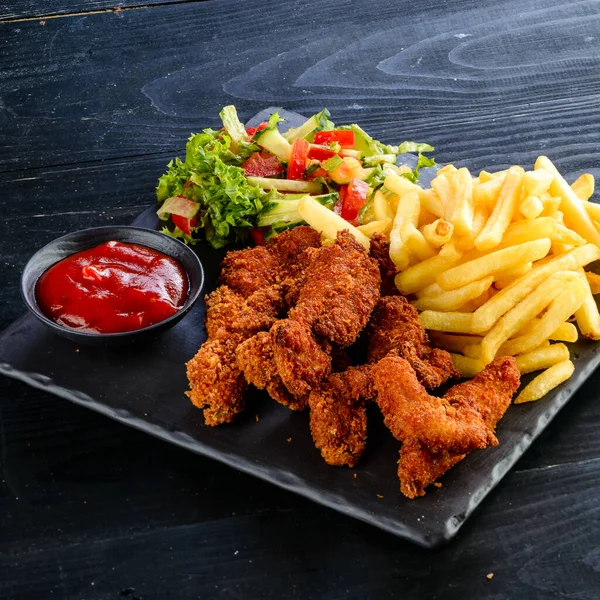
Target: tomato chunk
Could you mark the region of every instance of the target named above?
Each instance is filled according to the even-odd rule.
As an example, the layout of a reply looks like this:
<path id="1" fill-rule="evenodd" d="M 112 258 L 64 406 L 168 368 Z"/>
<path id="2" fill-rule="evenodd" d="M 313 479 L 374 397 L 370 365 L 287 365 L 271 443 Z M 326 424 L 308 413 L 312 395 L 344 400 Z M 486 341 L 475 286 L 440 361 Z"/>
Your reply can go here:
<path id="1" fill-rule="evenodd" d="M 191 230 L 195 225 L 197 221 L 197 217 L 189 218 L 183 217 L 179 215 L 172 214 L 171 218 L 173 222 L 180 230 L 189 235 L 191 234 Z"/>
<path id="2" fill-rule="evenodd" d="M 283 166 L 277 157 L 267 152 L 255 152 L 242 164 L 242 168 L 245 170 L 246 176 L 268 177 L 272 177 L 283 172 Z"/>
<path id="3" fill-rule="evenodd" d="M 287 172 L 287 179 L 300 180 L 304 179 L 306 167 L 307 156 L 309 149 L 309 143 L 301 138 L 296 138 L 292 144 L 291 157 Z"/>
<path id="4" fill-rule="evenodd" d="M 264 235 L 265 237 L 265 230 L 269 228 L 261 228 L 255 225 L 250 231 L 250 235 L 255 245 L 260 246 L 264 246 L 265 244 Z"/>
<path id="5" fill-rule="evenodd" d="M 348 185 L 343 196 L 341 215 L 344 219 L 354 225 L 359 225 L 358 216 L 359 210 L 363 207 L 367 200 L 368 184 L 360 179 L 353 178 Z"/>
<path id="6" fill-rule="evenodd" d="M 335 156 L 337 153 L 323 146 L 313 145 L 309 146 L 307 158 L 322 161 L 327 160 L 333 156 Z"/>
<path id="7" fill-rule="evenodd" d="M 265 122 L 261 122 L 256 128 L 254 127 L 250 127 L 246 128 L 246 132 L 250 138 L 252 138 L 256 132 L 261 130 L 267 127 L 269 123 Z"/>
<path id="8" fill-rule="evenodd" d="M 319 131 L 314 134 L 314 143 L 317 144 L 329 145 L 333 142 L 339 143 L 342 148 L 353 148 L 355 141 L 355 135 L 353 130 L 332 130 L 330 131 Z"/>

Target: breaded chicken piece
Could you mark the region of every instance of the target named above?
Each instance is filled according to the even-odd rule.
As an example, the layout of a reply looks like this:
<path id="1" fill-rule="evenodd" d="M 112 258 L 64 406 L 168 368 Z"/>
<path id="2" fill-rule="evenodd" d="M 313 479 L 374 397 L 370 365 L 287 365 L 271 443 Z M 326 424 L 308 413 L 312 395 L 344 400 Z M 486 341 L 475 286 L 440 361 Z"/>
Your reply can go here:
<path id="1" fill-rule="evenodd" d="M 308 405 L 306 395 L 297 398 L 288 392 L 278 372 L 273 353 L 271 334 L 266 331 L 262 331 L 241 343 L 236 350 L 237 365 L 242 371 L 247 382 L 260 389 L 265 389 L 273 399 L 292 410 L 299 411 L 306 409 Z"/>
<path id="2" fill-rule="evenodd" d="M 238 343 L 236 339 L 212 339 L 205 342 L 194 357 L 186 364 L 187 374 L 191 389 L 187 394 L 193 404 L 199 408 L 204 408 L 205 423 L 210 426 L 231 422 L 244 408 L 244 394 L 247 388 L 247 384 L 242 371 L 238 368 L 235 358 L 235 350 Z"/>
<path id="3" fill-rule="evenodd" d="M 458 437 L 442 439 L 446 436 L 470 434 L 473 427 L 486 433 L 487 445 L 498 445 L 494 433 L 496 425 L 507 409 L 520 383 L 520 375 L 513 357 L 498 358 L 472 379 L 452 387 L 441 399 L 428 396 L 422 386 L 418 386 L 416 378 L 405 360 L 390 355 L 373 368 L 375 387 L 378 392 L 377 401 L 384 415 L 384 420 L 396 438 L 402 440 L 398 473 L 401 483 L 401 491 L 410 498 L 424 494 L 425 488 L 436 481 L 445 471 L 464 458 L 466 454 L 479 445 L 468 446 L 457 442 Z M 380 385 L 389 385 L 389 381 L 382 381 L 380 369 L 394 368 L 395 375 L 393 387 L 384 392 Z M 453 418 L 463 425 L 453 432 L 448 422 Z M 443 413 L 432 411 L 431 406 L 437 404 L 443 408 Z M 405 372 L 398 371 L 398 366 L 404 366 Z"/>
<path id="4" fill-rule="evenodd" d="M 282 281 L 288 278 L 296 278 L 307 265 L 298 258 L 309 248 L 317 248 L 321 247 L 321 237 L 320 233 L 308 226 L 298 226 L 291 230 L 285 231 L 275 236 L 268 241 L 266 247 L 269 252 L 275 257 L 279 265 L 279 280 Z"/>
<path id="5" fill-rule="evenodd" d="M 476 448 L 481 448 L 498 443 L 490 429 L 485 425 L 478 412 L 466 404 L 455 409 L 446 399 L 430 396 L 419 381 L 409 362 L 392 353 L 372 367 L 374 383 L 377 394 L 376 401 L 384 417 L 384 422 L 396 439 L 404 442 L 414 440 L 424 444 L 433 451 L 447 450 L 464 453 Z"/>
<path id="6" fill-rule="evenodd" d="M 247 300 L 227 286 L 221 286 L 206 296 L 205 301 L 206 306 L 205 327 L 209 339 L 234 338 L 247 339 L 259 331 L 268 330 L 276 320 L 277 312 L 275 302 L 266 301 L 269 299 L 268 292 L 273 288 L 268 288 L 258 291 Z M 261 305 L 263 310 L 258 309 Z"/>
<path id="7" fill-rule="evenodd" d="M 394 281 L 396 273 L 396 268 L 389 254 L 390 245 L 388 237 L 384 234 L 380 233 L 374 233 L 370 239 L 370 248 L 369 255 L 377 261 L 380 272 L 381 280 L 381 295 L 385 296 L 400 295 Z"/>
<path id="8" fill-rule="evenodd" d="M 432 452 L 424 446 L 416 442 L 402 443 L 398 465 L 398 475 L 400 482 L 401 492 L 407 497 L 411 499 L 425 494 L 425 489 L 437 481 L 447 471 L 467 456 L 464 454 L 458 454 L 444 451 L 436 453 Z"/>
<path id="9" fill-rule="evenodd" d="M 338 234 L 335 243 L 311 251 L 312 260 L 305 273 L 304 286 L 300 292 L 296 306 L 289 313 L 290 320 L 304 323 L 316 334 L 345 348 L 354 342 L 366 324 L 379 297 L 380 277 L 376 261 L 368 257 L 364 249 L 349 232 L 343 231 Z"/>
<path id="10" fill-rule="evenodd" d="M 279 263 L 277 258 L 263 246 L 258 246 L 251 248 L 228 252 L 221 264 L 221 272 L 217 284 L 225 285 L 245 298 L 251 296 L 254 292 L 277 283 L 278 269 Z"/>
<path id="11" fill-rule="evenodd" d="M 288 319 L 276 321 L 271 330 L 271 338 L 274 360 L 280 377 L 288 391 L 295 397 L 302 397 L 308 394 L 313 387 L 317 387 L 323 379 L 327 378 L 331 372 L 331 358 L 315 340 L 306 324 Z"/>
<path id="12" fill-rule="evenodd" d="M 368 361 L 373 364 L 392 352 L 408 361 L 416 372 L 419 381 L 428 389 L 435 389 L 450 378 L 458 378 L 459 374 L 454 367 L 450 354 L 446 351 L 432 348 L 426 332 L 420 323 L 417 310 L 402 296 L 382 296 L 374 310 L 368 328 Z"/>
<path id="13" fill-rule="evenodd" d="M 315 444 L 328 464 L 338 466 L 355 466 L 365 447 L 367 436 L 367 418 L 364 400 L 373 396 L 374 392 L 369 367 L 349 367 L 346 371 L 332 374 L 320 387 L 312 390 L 309 397 L 311 433 Z"/>

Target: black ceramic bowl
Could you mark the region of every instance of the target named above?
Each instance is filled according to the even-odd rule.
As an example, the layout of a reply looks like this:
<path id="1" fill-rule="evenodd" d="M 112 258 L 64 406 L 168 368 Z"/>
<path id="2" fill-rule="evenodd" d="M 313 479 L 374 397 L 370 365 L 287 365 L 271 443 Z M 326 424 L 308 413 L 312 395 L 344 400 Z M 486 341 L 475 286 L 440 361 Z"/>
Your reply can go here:
<path id="1" fill-rule="evenodd" d="M 56 333 L 79 343 L 98 346 L 111 346 L 151 339 L 175 324 L 186 315 L 200 295 L 204 281 L 204 275 L 201 263 L 195 252 L 183 243 L 154 230 L 125 226 L 109 226 L 88 229 L 70 233 L 51 242 L 39 250 L 26 264 L 21 280 L 21 292 L 27 306 L 40 321 Z M 163 253 L 179 262 L 187 274 L 189 283 L 189 290 L 186 302 L 178 312 L 165 320 L 145 328 L 129 332 L 104 334 L 82 332 L 64 327 L 54 322 L 43 314 L 36 301 L 35 290 L 38 279 L 49 268 L 63 259 L 78 252 L 89 249 L 111 240 L 142 245 Z"/>

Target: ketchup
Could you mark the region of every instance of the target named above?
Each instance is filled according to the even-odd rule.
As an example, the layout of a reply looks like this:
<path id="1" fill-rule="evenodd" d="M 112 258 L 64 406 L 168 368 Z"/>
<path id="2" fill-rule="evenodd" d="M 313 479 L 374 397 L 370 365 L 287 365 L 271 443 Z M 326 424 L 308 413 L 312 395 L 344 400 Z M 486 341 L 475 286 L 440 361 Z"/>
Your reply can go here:
<path id="1" fill-rule="evenodd" d="M 188 294 L 188 278 L 182 267 L 176 260 L 148 247 L 115 241 L 110 241 L 94 248 L 80 252 L 66 258 L 49 268 L 40 278 L 36 286 L 36 297 L 38 305 L 45 315 L 57 323 L 68 328 L 91 333 L 116 333 L 137 330 L 162 321 L 173 315 L 183 306 Z"/>

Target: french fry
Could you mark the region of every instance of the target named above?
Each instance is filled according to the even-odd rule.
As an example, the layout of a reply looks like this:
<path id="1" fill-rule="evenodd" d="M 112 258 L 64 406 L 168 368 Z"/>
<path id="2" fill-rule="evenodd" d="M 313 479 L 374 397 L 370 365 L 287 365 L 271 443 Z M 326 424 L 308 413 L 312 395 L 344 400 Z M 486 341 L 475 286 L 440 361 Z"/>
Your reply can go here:
<path id="1" fill-rule="evenodd" d="M 437 175 L 442 175 L 450 177 L 451 176 L 455 173 L 456 173 L 458 169 L 453 165 L 451 164 L 447 164 L 441 168 L 437 171 Z"/>
<path id="2" fill-rule="evenodd" d="M 463 355 L 472 358 L 477 359 L 484 364 L 481 360 L 481 356 L 482 352 L 481 344 L 472 344 L 465 347 L 463 351 Z"/>
<path id="3" fill-rule="evenodd" d="M 593 272 L 587 272 L 586 270 L 585 274 L 591 289 L 592 294 L 595 295 L 600 293 L 600 275 Z"/>
<path id="4" fill-rule="evenodd" d="M 440 200 L 443 211 L 443 215 L 448 221 L 452 222 L 452 217 L 454 213 L 454 206 L 455 202 L 453 189 L 449 179 L 444 174 L 440 175 L 438 174 L 431 182 L 432 189 L 434 190 Z"/>
<path id="5" fill-rule="evenodd" d="M 547 369 L 531 381 L 519 394 L 513 404 L 519 404 L 540 399 L 553 389 L 570 378 L 574 371 L 574 365 L 569 359 L 555 364 Z"/>
<path id="6" fill-rule="evenodd" d="M 528 353 L 517 356 L 516 359 L 517 367 L 522 374 L 524 374 L 548 368 L 560 362 L 567 361 L 570 357 L 568 348 L 564 344 L 560 343 L 536 349 Z"/>
<path id="7" fill-rule="evenodd" d="M 430 212 L 425 208 L 421 202 L 421 209 L 419 214 L 418 223 L 418 229 L 421 230 L 425 226 L 430 224 L 434 222 L 439 218 L 437 215 Z"/>
<path id="8" fill-rule="evenodd" d="M 437 216 L 442 218 L 446 215 L 440 199 L 437 195 L 434 190 L 430 189 L 419 189 L 419 199 L 421 204 L 424 209 L 433 214 Z"/>
<path id="9" fill-rule="evenodd" d="M 463 378 L 472 378 L 484 368 L 484 365 L 479 360 L 467 357 L 454 353 L 450 353 L 450 355 L 454 366 Z"/>
<path id="10" fill-rule="evenodd" d="M 454 226 L 455 230 L 458 235 L 471 236 L 473 229 L 473 219 L 474 215 L 473 198 L 473 186 L 471 174 L 466 168 L 461 168 L 451 175 L 451 185 L 453 192 L 454 203 L 452 209 L 452 213 L 449 220 Z"/>
<path id="11" fill-rule="evenodd" d="M 576 273 L 566 271 L 553 274 L 511 309 L 502 316 L 484 337 L 481 343 L 481 359 L 485 365 L 490 363 L 496 356 L 500 347 L 515 334 L 521 330 L 557 297 L 562 294 L 565 287 L 579 279 Z M 526 333 L 516 339 L 523 339 L 534 335 L 537 328 L 541 327 L 541 319 L 532 332 Z M 513 354 L 507 350 L 506 353 Z"/>
<path id="12" fill-rule="evenodd" d="M 412 255 L 416 256 L 419 261 L 423 261 L 436 255 L 436 251 L 426 240 L 421 232 L 416 228 L 412 222 L 406 222 L 401 231 L 402 238 L 405 239 L 405 243 Z"/>
<path id="13" fill-rule="evenodd" d="M 545 313 L 532 332 L 505 342 L 499 350 L 500 354 L 514 355 L 526 353 L 534 349 L 550 337 L 560 324 L 564 322 L 580 308 L 586 297 L 587 289 L 584 283 L 584 278 L 580 277 L 574 280 L 553 299 Z"/>
<path id="14" fill-rule="evenodd" d="M 544 206 L 541 216 L 545 217 L 549 217 L 555 220 L 558 218 L 559 208 L 561 204 L 561 198 L 557 196 L 551 196 L 545 192 L 540 199 Z"/>
<path id="15" fill-rule="evenodd" d="M 585 244 L 586 240 L 574 231 L 559 223 L 556 223 L 554 231 L 550 236 L 550 238 L 553 242 L 557 242 L 566 245 L 576 246 Z"/>
<path id="16" fill-rule="evenodd" d="M 478 297 L 471 300 L 467 302 L 459 308 L 459 312 L 474 312 L 491 298 L 493 294 L 494 288 L 490 287 L 482 294 Z"/>
<path id="17" fill-rule="evenodd" d="M 583 276 L 582 279 L 586 289 L 586 295 L 583 303 L 575 314 L 577 324 L 583 336 L 589 339 L 596 340 L 600 340 L 600 314 L 595 300 L 593 296 L 590 284 L 582 267 L 577 271 Z"/>
<path id="18" fill-rule="evenodd" d="M 592 220 L 600 223 L 600 204 L 593 202 L 584 202 L 580 202 Z"/>
<path id="19" fill-rule="evenodd" d="M 449 290 L 500 272 L 515 267 L 526 262 L 538 260 L 544 257 L 550 249 L 551 243 L 549 239 L 545 238 L 521 244 L 496 251 L 451 268 L 440 274 L 436 282 L 443 288 Z"/>
<path id="20" fill-rule="evenodd" d="M 370 245 L 369 238 L 341 217 L 325 207 L 315 200 L 311 196 L 307 195 L 300 199 L 297 210 L 301 217 L 312 227 L 331 240 L 335 240 L 337 233 L 347 229 L 368 252 Z"/>
<path id="21" fill-rule="evenodd" d="M 444 312 L 428 310 L 419 314 L 420 322 L 425 329 L 431 329 L 442 332 L 467 333 L 472 333 L 472 313 L 448 312 Z"/>
<path id="22" fill-rule="evenodd" d="M 497 289 L 503 289 L 516 281 L 520 277 L 527 273 L 532 269 L 533 263 L 530 261 L 512 269 L 499 273 L 495 275 L 494 286 Z"/>
<path id="23" fill-rule="evenodd" d="M 523 182 L 523 187 L 527 195 L 540 197 L 539 196 L 547 191 L 553 180 L 553 176 L 549 173 L 543 170 L 535 170 L 533 171 L 528 171 L 524 173 Z"/>
<path id="24" fill-rule="evenodd" d="M 395 280 L 395 285 L 402 294 L 407 295 L 414 293 L 423 288 L 435 282 L 436 278 L 441 271 L 450 267 L 460 260 L 461 254 L 451 243 L 443 246 L 438 255 L 414 265 L 396 275 Z"/>
<path id="25" fill-rule="evenodd" d="M 493 177 L 481 184 L 481 176 L 479 185 L 475 186 L 473 190 L 473 200 L 475 205 L 485 205 L 490 210 L 492 211 L 503 183 L 503 178 L 499 177 Z"/>
<path id="26" fill-rule="evenodd" d="M 580 200 L 587 201 L 593 195 L 595 186 L 595 180 L 593 175 L 589 174 L 583 174 L 570 185 L 572 189 Z"/>
<path id="27" fill-rule="evenodd" d="M 429 334 L 432 344 L 436 347 L 452 352 L 463 353 L 465 347 L 472 345 L 480 344 L 482 337 L 478 336 L 458 335 L 449 334 L 435 331 L 430 331 Z"/>
<path id="28" fill-rule="evenodd" d="M 382 220 L 375 220 L 363 225 L 357 227 L 358 230 L 364 234 L 369 238 L 371 238 L 373 234 L 378 233 L 387 234 L 391 228 L 392 224 L 392 218 L 387 218 Z"/>
<path id="29" fill-rule="evenodd" d="M 377 190 L 374 195 L 373 200 L 373 209 L 376 221 L 381 221 L 388 218 L 391 220 L 393 219 L 395 214 L 392 210 L 386 198 L 383 193 L 379 190 Z"/>
<path id="30" fill-rule="evenodd" d="M 418 192 L 419 186 L 391 170 L 387 175 L 384 181 L 384 186 L 401 197 L 405 194 L 412 191 Z"/>
<path id="31" fill-rule="evenodd" d="M 532 220 L 538 217 L 544 211 L 544 206 L 540 199 L 536 196 L 530 195 L 525 198 L 519 205 L 519 211 L 527 220 Z"/>
<path id="32" fill-rule="evenodd" d="M 421 230 L 425 239 L 432 247 L 437 248 L 449 242 L 453 236 L 454 226 L 449 222 L 443 219 L 439 218 L 437 220 L 430 224 L 424 226 Z"/>
<path id="33" fill-rule="evenodd" d="M 484 227 L 475 240 L 475 247 L 481 251 L 489 250 L 495 247 L 499 244 L 515 213 L 520 199 L 521 188 L 524 170 L 520 167 L 516 166 L 509 169 L 504 179 L 498 195 L 498 197 L 493 209 Z"/>
<path id="34" fill-rule="evenodd" d="M 549 339 L 554 341 L 569 342 L 571 343 L 576 342 L 579 336 L 577 328 L 571 322 L 565 322 L 558 326 L 556 330 L 549 336 Z M 536 327 L 540 320 L 541 319 L 536 317 L 528 323 L 512 337 L 516 337 L 530 333 Z"/>
<path id="35" fill-rule="evenodd" d="M 489 288 L 493 281 L 493 276 L 489 276 L 479 281 L 476 281 L 433 297 L 422 297 L 412 303 L 418 311 L 430 310 L 447 312 L 450 311 L 455 311 L 467 302 L 476 298 L 482 294 Z"/>
<path id="36" fill-rule="evenodd" d="M 539 284 L 554 272 L 574 270 L 579 267 L 584 266 L 600 258 L 600 248 L 592 244 L 585 245 L 576 247 L 568 253 L 551 258 L 543 264 L 537 265 L 528 273 L 496 294 L 484 305 L 474 312 L 472 325 L 474 333 L 481 333 L 490 329 L 498 319 L 535 289 Z"/>
<path id="37" fill-rule="evenodd" d="M 553 181 L 550 186 L 549 190 L 552 195 L 561 197 L 561 210 L 564 214 L 565 220 L 565 224 L 576 232 L 589 242 L 600 246 L 600 234 L 593 224 L 589 215 L 574 191 L 568 184 L 550 160 L 547 157 L 541 156 L 536 160 L 535 166 L 535 170 L 542 169 L 550 173 L 553 177 Z"/>
<path id="38" fill-rule="evenodd" d="M 479 173 L 478 179 L 480 184 L 485 183 L 493 179 L 495 179 L 494 178 L 493 174 L 487 171 L 483 170 Z"/>
<path id="39" fill-rule="evenodd" d="M 390 233 L 390 247 L 389 254 L 397 269 L 402 270 L 408 266 L 410 259 L 409 253 L 405 243 L 406 241 L 402 234 L 403 226 L 407 223 L 411 223 L 415 226 L 418 221 L 418 216 L 420 209 L 420 205 L 418 193 L 414 190 L 410 190 L 401 197 L 398 205 L 397 210 Z"/>

